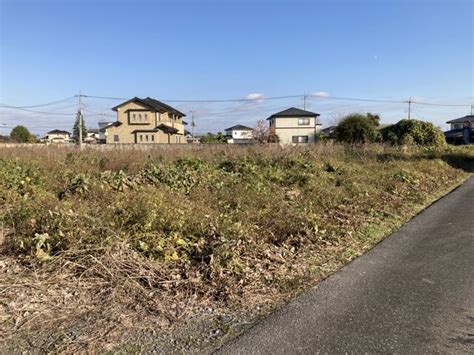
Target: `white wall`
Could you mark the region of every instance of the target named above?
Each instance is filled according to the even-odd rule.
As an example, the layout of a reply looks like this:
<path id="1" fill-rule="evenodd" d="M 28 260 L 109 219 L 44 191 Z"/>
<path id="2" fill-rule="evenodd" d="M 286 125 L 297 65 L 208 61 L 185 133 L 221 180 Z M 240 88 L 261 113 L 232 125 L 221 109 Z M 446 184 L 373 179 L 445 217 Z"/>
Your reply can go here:
<path id="1" fill-rule="evenodd" d="M 278 135 L 280 144 L 283 145 L 293 144 L 293 136 L 308 136 L 308 143 L 315 143 L 315 134 L 320 132 L 321 128 L 319 124 L 315 126 L 318 120 L 313 117 L 309 117 L 309 125 L 299 125 L 299 117 L 279 117 L 275 119 L 275 133 Z"/>
<path id="2" fill-rule="evenodd" d="M 244 130 L 233 130 L 232 133 L 232 138 L 237 139 L 248 139 L 252 138 L 252 131 Z"/>

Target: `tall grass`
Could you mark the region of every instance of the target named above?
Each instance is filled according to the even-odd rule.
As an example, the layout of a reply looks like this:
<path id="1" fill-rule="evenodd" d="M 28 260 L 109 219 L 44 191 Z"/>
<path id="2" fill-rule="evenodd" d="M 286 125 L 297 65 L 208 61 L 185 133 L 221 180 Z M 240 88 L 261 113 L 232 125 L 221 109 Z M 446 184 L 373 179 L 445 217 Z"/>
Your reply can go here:
<path id="1" fill-rule="evenodd" d="M 200 148 L 98 151 L 93 149 L 82 151 L 54 147 L 0 149 L 0 205 L 5 234 L 4 251 L 28 269 L 43 272 L 43 279 L 68 280 L 88 281 L 84 296 L 98 291 L 103 304 L 112 303 L 126 309 L 139 305 L 141 314 L 157 314 L 169 325 L 187 317 L 191 309 L 207 304 L 230 310 L 255 313 L 256 309 L 265 312 L 326 276 L 379 241 L 430 202 L 458 184 L 467 177 L 465 163 L 474 157 L 473 151 L 468 149 L 428 150 L 375 145 L 355 146 L 321 144 L 310 147 L 285 149 L 275 146 L 232 147 L 218 146 Z M 58 326 L 53 320 L 47 326 Z"/>

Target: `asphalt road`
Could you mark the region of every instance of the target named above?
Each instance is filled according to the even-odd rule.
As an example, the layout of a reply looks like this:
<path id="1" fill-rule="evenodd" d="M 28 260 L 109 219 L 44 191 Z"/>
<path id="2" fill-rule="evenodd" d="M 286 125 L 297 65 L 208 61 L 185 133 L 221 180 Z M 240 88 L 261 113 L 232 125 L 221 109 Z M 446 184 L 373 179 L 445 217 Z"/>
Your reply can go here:
<path id="1" fill-rule="evenodd" d="M 219 352 L 227 354 L 274 354 L 355 353 L 425 353 L 474 353 L 474 176 L 463 185 L 431 206 L 373 249 L 266 319 L 232 342 L 225 345 Z"/>

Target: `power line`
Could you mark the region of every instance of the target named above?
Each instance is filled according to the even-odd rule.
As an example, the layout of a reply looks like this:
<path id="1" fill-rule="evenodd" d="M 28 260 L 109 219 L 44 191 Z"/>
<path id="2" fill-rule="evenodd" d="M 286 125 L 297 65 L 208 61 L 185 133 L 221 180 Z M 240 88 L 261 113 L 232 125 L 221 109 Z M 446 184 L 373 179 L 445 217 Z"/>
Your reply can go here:
<path id="1" fill-rule="evenodd" d="M 321 96 L 302 94 L 304 95 L 290 95 L 270 97 L 252 98 L 213 99 L 192 99 L 188 100 L 184 99 L 175 99 L 163 100 L 161 101 L 172 103 L 204 103 L 257 102 L 271 100 L 275 100 L 295 98 L 302 98 L 305 103 L 308 97 L 316 98 L 334 100 L 363 102 L 390 103 L 408 104 L 410 112 L 412 104 L 432 106 L 443 107 L 472 107 L 472 104 L 456 104 L 440 103 L 416 101 L 411 99 L 405 100 L 378 99 L 349 97 L 329 96 Z M 81 98 L 85 98 L 109 100 L 127 100 L 127 98 L 102 96 L 86 95 L 80 93 L 80 94 L 66 98 L 41 104 L 25 106 L 0 105 L 0 108 L 13 109 L 44 115 L 67 116 L 76 116 L 72 113 L 64 113 L 30 110 L 29 108 L 50 106 L 62 103 L 74 98 L 78 98 L 81 106 L 85 103 L 81 102 Z M 112 117 L 104 114 L 85 109 L 85 111 L 105 116 Z M 230 113 L 234 113 L 232 109 Z"/>
<path id="2" fill-rule="evenodd" d="M 33 105 L 25 106 L 13 106 L 5 104 L 1 104 L 0 107 L 8 108 L 21 109 L 26 109 L 30 108 L 43 107 L 53 105 L 67 101 L 74 98 L 76 96 L 72 96 L 67 98 L 66 98 L 50 102 L 42 104 Z"/>
<path id="3" fill-rule="evenodd" d="M 82 97 L 89 98 L 99 99 L 114 100 L 128 100 L 129 98 L 111 97 L 99 96 L 85 95 L 81 95 Z"/>
<path id="4" fill-rule="evenodd" d="M 371 102 L 390 103 L 407 103 L 407 101 L 401 100 L 395 100 L 375 99 L 358 98 L 342 97 L 332 96 L 328 96 L 326 97 L 319 97 L 322 99 L 332 99 L 337 100 L 352 101 L 367 102 Z M 313 96 L 311 97 L 318 98 L 317 96 Z"/>
<path id="5" fill-rule="evenodd" d="M 75 114 L 63 113 L 47 112 L 31 110 L 23 108 L 15 107 L 9 107 L 7 108 L 18 110 L 29 112 L 36 113 L 44 115 L 48 115 L 65 116 L 75 116 Z"/>
<path id="6" fill-rule="evenodd" d="M 425 102 L 415 101 L 410 101 L 413 103 L 420 105 L 438 106 L 451 107 L 469 107 L 472 105 L 470 104 L 442 104 Z"/>
<path id="7" fill-rule="evenodd" d="M 160 100 L 164 102 L 185 103 L 214 103 L 237 102 L 252 102 L 270 100 L 275 100 L 291 98 L 299 98 L 305 95 L 287 95 L 285 96 L 270 97 L 252 98 L 253 99 L 247 98 L 223 99 L 188 99 L 190 100 L 184 99 L 166 99 Z M 83 95 L 83 97 L 90 98 L 98 99 L 117 100 L 128 100 L 127 98 L 111 97 L 97 96 L 87 95 Z"/>

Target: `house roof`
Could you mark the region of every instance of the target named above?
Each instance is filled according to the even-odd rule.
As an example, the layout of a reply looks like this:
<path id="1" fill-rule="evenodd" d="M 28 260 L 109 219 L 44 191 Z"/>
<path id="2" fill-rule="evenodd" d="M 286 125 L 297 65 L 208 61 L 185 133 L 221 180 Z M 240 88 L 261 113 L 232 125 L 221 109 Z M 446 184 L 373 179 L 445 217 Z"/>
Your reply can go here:
<path id="1" fill-rule="evenodd" d="M 122 103 L 112 108 L 112 110 L 117 111 L 118 108 L 128 103 L 132 102 L 136 102 L 145 106 L 149 108 L 154 111 L 161 112 L 159 113 L 169 112 L 182 117 L 186 116 L 185 114 L 170 106 L 158 100 L 148 97 L 143 99 L 136 97 L 133 98 Z"/>
<path id="2" fill-rule="evenodd" d="M 466 121 L 474 122 L 474 115 L 466 115 L 466 116 L 459 118 L 451 120 L 446 122 L 447 124 L 454 123 L 462 123 Z"/>
<path id="3" fill-rule="evenodd" d="M 99 131 L 99 129 L 95 128 L 91 128 L 87 130 L 87 133 L 98 133 Z"/>
<path id="4" fill-rule="evenodd" d="M 158 125 L 157 128 L 168 134 L 175 134 L 179 132 L 179 130 L 173 127 L 168 126 L 162 123 L 163 124 Z"/>
<path id="5" fill-rule="evenodd" d="M 140 132 L 141 133 L 147 133 L 145 132 L 156 133 L 158 130 L 158 128 L 153 128 L 155 129 L 137 129 L 131 132 L 133 134 Z"/>
<path id="6" fill-rule="evenodd" d="M 326 133 L 330 133 L 334 132 L 337 127 L 338 126 L 333 125 L 331 126 L 329 126 L 322 129 L 321 132 Z"/>
<path id="7" fill-rule="evenodd" d="M 268 120 L 273 118 L 284 117 L 316 117 L 320 116 L 320 114 L 300 109 L 293 107 L 287 109 L 272 115 L 266 119 Z"/>
<path id="8" fill-rule="evenodd" d="M 238 124 L 239 125 L 235 125 L 231 127 L 225 129 L 225 131 L 232 130 L 238 130 L 253 131 L 253 128 L 246 126 Z"/>
<path id="9" fill-rule="evenodd" d="M 56 129 L 48 132 L 46 133 L 48 134 L 66 134 L 70 135 L 71 133 L 67 131 L 63 130 Z"/>

